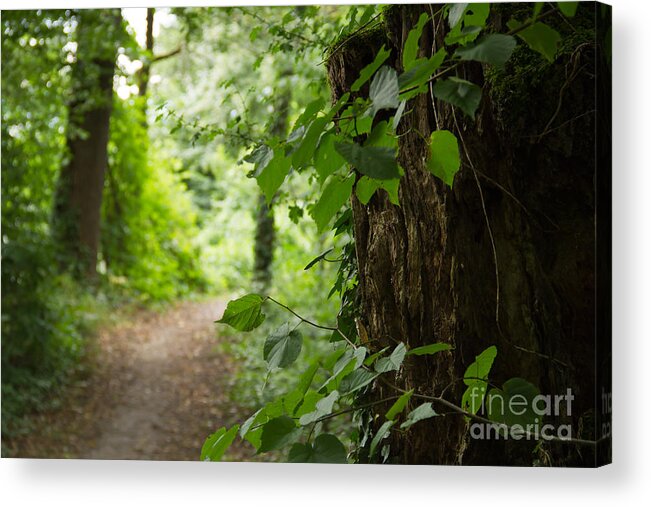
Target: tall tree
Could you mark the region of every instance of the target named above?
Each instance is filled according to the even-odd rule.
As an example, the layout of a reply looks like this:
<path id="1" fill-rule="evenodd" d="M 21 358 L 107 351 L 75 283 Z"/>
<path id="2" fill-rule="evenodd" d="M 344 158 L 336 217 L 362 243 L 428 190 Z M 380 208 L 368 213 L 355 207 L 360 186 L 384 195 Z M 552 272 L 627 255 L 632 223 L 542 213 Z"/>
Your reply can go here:
<path id="1" fill-rule="evenodd" d="M 595 338 L 609 331 L 607 318 L 601 323 L 595 311 L 597 298 L 608 298 L 608 285 L 597 288 L 594 274 L 608 265 L 608 259 L 595 257 L 595 227 L 602 227 L 607 242 L 608 204 L 596 209 L 596 194 L 607 196 L 609 186 L 608 124 L 594 112 L 607 110 L 608 91 L 595 88 L 595 73 L 607 87 L 607 69 L 594 41 L 594 20 L 599 18 L 595 4 L 589 4 L 573 22 L 581 27 L 586 40 L 574 42 L 551 64 L 521 45 L 503 71 L 469 62 L 459 69 L 459 76 L 484 85 L 484 95 L 474 122 L 430 93 L 418 95 L 407 107 L 399 126 L 399 162 L 405 173 L 400 182 L 400 206 L 391 205 L 387 194 L 377 194 L 365 206 L 353 195 L 354 232 L 358 264 L 361 324 L 382 348 L 402 340 L 411 348 L 442 341 L 455 347 L 451 352 L 406 361 L 392 382 L 400 388 L 438 397 L 442 391 L 453 400 L 461 400 L 465 369 L 483 349 L 496 344 L 499 356 L 490 378 L 496 385 L 521 372 L 544 393 L 564 393 L 570 388 L 574 397 L 571 413 L 565 412 L 560 419 L 581 430 L 573 436 L 597 440 L 600 432 L 595 427 L 595 375 L 608 375 L 595 361 Z M 531 465 L 535 441 L 476 440 L 469 437 L 469 421 L 458 414 L 431 419 L 432 423 L 414 426 L 412 433 L 392 432 L 390 441 L 393 458 L 402 463 Z M 393 50 L 392 65 L 399 69 L 407 36 L 423 11 L 434 15 L 421 40 L 420 54 L 428 57 L 445 42 L 447 21 L 428 6 L 395 6 L 386 12 L 386 26 L 369 36 L 351 40 L 329 59 L 329 76 L 335 100 L 343 95 L 384 44 Z M 441 128 L 454 132 L 459 140 L 462 167 L 451 188 L 427 170 L 430 133 Z M 552 442 L 542 458 L 552 465 L 593 465 L 594 451 Z M 394 388 L 378 381 L 370 394 L 372 401 L 395 395 Z M 500 24 L 518 7 L 506 6 L 491 21 L 498 30 L 509 31 Z M 595 158 L 595 142 L 602 152 Z"/>
<path id="2" fill-rule="evenodd" d="M 254 245 L 253 290 L 259 293 L 266 293 L 272 281 L 272 266 L 275 242 L 275 227 L 273 207 L 273 199 L 268 203 L 264 193 L 260 192 L 258 196 L 258 204 L 256 212 L 256 227 Z M 290 70 L 283 70 L 279 76 L 280 85 L 276 91 L 277 97 L 274 106 L 274 120 L 271 126 L 270 135 L 280 137 L 286 136 L 291 94 L 290 88 L 286 85 L 287 78 L 290 74 Z"/>
<path id="3" fill-rule="evenodd" d="M 104 10 L 80 10 L 76 12 L 77 28 L 77 38 L 76 61 L 73 68 L 67 137 L 69 160 L 61 169 L 55 202 L 53 222 L 56 237 L 66 257 L 74 260 L 77 274 L 89 277 L 95 276 L 99 244 L 102 195 L 107 164 L 107 147 L 113 99 L 113 83 L 117 51 L 123 30 L 120 9 Z"/>

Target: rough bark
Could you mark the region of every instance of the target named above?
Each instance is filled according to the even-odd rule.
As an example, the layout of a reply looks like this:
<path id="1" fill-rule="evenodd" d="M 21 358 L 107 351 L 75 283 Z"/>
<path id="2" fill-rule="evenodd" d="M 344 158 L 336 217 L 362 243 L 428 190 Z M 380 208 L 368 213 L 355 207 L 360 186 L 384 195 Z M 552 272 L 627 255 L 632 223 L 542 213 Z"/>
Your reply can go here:
<path id="1" fill-rule="evenodd" d="M 113 82 L 118 35 L 121 24 L 121 16 L 119 8 L 106 11 L 78 11 L 77 60 L 73 68 L 72 83 L 72 99 L 69 104 L 69 121 L 67 137 L 69 160 L 61 169 L 58 185 L 54 213 L 54 225 L 58 240 L 67 259 L 72 258 L 76 263 L 78 273 L 91 277 L 95 275 L 99 244 L 102 195 L 107 164 L 107 147 L 113 96 Z"/>
<path id="2" fill-rule="evenodd" d="M 455 350 L 430 357 L 408 357 L 393 382 L 400 387 L 433 396 L 442 395 L 459 406 L 464 387 L 461 381 L 467 366 L 488 346 L 497 345 L 498 354 L 489 380 L 499 385 L 511 377 L 523 377 L 537 386 L 542 394 L 564 394 L 569 387 L 575 396 L 571 413 L 553 419 L 554 424 L 571 423 L 574 438 L 594 439 L 595 377 L 595 108 L 595 38 L 582 40 L 562 29 L 570 45 L 554 64 L 546 65 L 540 57 L 521 45 L 503 72 L 469 63 L 458 75 L 485 87 L 475 122 L 425 93 L 410 102 L 399 126 L 399 162 L 405 172 L 400 184 L 400 207 L 391 205 L 385 192 L 377 193 L 366 207 L 353 197 L 354 229 L 359 274 L 360 312 L 369 335 L 382 348 L 403 340 L 411 348 L 439 341 L 451 344 Z M 469 424 L 460 415 L 451 414 L 414 425 L 409 433 L 393 432 L 389 440 L 391 461 L 411 464 L 530 465 L 536 460 L 545 465 L 594 465 L 594 450 L 564 443 L 548 443 L 534 453 L 535 441 L 482 441 L 469 438 Z M 401 47 L 421 12 L 435 13 L 440 6 L 396 6 L 388 11 L 383 29 L 351 40 L 329 58 L 329 79 L 335 100 L 346 91 L 383 43 L 392 48 L 391 64 L 400 70 Z M 438 128 L 454 131 L 462 142 L 462 166 L 451 189 L 426 170 L 429 134 Z M 421 40 L 421 55 L 430 56 L 443 42 L 445 21 L 437 14 Z M 492 26 L 502 30 L 516 4 L 498 9 L 491 19 Z M 377 400 L 396 392 L 378 381 L 369 396 Z M 581 4 L 587 26 L 595 18 L 594 4 Z M 411 409 L 423 401 L 412 398 Z"/>

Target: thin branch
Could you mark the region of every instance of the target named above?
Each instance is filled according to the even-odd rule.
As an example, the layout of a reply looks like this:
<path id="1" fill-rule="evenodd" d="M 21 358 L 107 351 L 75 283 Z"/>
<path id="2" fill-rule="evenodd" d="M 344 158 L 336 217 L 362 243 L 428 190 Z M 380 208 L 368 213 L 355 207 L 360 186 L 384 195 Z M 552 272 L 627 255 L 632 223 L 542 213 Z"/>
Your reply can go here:
<path id="1" fill-rule="evenodd" d="M 271 296 L 267 296 L 266 298 L 281 307 L 288 311 L 303 322 L 312 326 L 313 327 L 321 329 L 335 332 L 339 333 L 344 340 L 355 349 L 359 348 L 337 327 L 326 326 L 318 324 L 303 317 L 297 313 L 292 309 L 288 306 L 278 301 Z"/>
<path id="2" fill-rule="evenodd" d="M 457 121 L 456 116 L 453 110 L 453 116 L 455 124 L 463 149 L 464 153 L 472 171 L 479 193 L 483 212 L 486 223 L 493 254 L 496 280 L 496 303 L 495 316 L 496 324 L 501 333 L 499 318 L 500 296 L 500 284 L 498 260 L 495 242 L 489 218 L 487 213 L 485 201 L 482 188 L 477 175 L 474 164 L 471 159 L 464 139 Z"/>
<path id="3" fill-rule="evenodd" d="M 152 64 L 169 58 L 178 54 L 182 51 L 182 46 L 180 46 L 175 49 L 163 54 L 153 56 L 152 60 Z"/>
<path id="4" fill-rule="evenodd" d="M 432 82 L 453 70 L 459 67 L 463 63 L 460 61 L 446 68 L 434 75 L 429 78 L 424 84 L 428 84 Z M 399 94 L 403 94 L 417 89 L 423 85 L 415 85 L 400 91 Z"/>
<path id="5" fill-rule="evenodd" d="M 326 326 L 318 324 L 305 318 L 301 316 L 292 309 L 286 305 L 278 301 L 271 296 L 267 296 L 267 299 L 273 302 L 291 313 L 302 321 L 314 327 L 325 330 L 336 331 L 337 329 L 336 327 Z"/>
<path id="6" fill-rule="evenodd" d="M 397 395 L 393 395 L 376 401 L 361 405 L 352 407 L 345 409 L 323 416 L 315 421 L 315 423 L 321 422 L 332 418 L 359 410 L 361 410 L 385 403 L 391 401 L 398 399 L 401 396 Z"/>

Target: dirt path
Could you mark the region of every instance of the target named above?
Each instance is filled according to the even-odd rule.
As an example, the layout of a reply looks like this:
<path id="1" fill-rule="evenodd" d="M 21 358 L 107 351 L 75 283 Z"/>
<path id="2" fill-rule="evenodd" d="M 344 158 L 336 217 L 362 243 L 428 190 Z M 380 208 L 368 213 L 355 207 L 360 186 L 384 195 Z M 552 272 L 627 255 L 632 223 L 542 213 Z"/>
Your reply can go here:
<path id="1" fill-rule="evenodd" d="M 37 416 L 33 421 L 36 431 L 12 444 L 19 457 L 66 457 L 104 459 L 198 460 L 203 440 L 217 428 L 239 422 L 245 416 L 228 398 L 229 384 L 233 378 L 236 366 L 218 348 L 214 322 L 223 312 L 224 304 L 217 300 L 180 303 L 163 312 L 140 310 L 127 323 L 103 329 L 97 337 L 96 363 L 89 378 L 72 386 L 60 410 Z M 252 449 L 235 444 L 227 456 L 231 460 L 251 459 Z"/>

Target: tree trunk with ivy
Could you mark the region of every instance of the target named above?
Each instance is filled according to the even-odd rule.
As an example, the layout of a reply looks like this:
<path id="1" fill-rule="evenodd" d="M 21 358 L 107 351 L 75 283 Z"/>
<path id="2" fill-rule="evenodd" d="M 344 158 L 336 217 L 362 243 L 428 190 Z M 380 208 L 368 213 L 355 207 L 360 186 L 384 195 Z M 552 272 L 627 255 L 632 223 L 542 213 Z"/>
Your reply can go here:
<path id="1" fill-rule="evenodd" d="M 104 179 L 107 167 L 107 148 L 113 97 L 113 82 L 118 42 L 121 29 L 121 14 L 119 8 L 106 11 L 78 11 L 76 62 L 72 72 L 72 97 L 69 107 L 69 118 L 67 140 L 69 160 L 62 168 L 59 178 L 53 218 L 57 239 L 64 253 L 67 265 L 70 258 L 77 264 L 77 273 L 82 276 L 91 277 L 95 276 L 99 244 L 101 208 Z M 105 34 L 102 39 L 97 39 L 97 33 Z"/>
<path id="2" fill-rule="evenodd" d="M 521 43 L 503 70 L 470 63 L 458 68 L 458 75 L 483 87 L 483 97 L 474 121 L 427 93 L 409 102 L 399 126 L 399 162 L 405 173 L 400 182 L 400 206 L 392 206 L 386 193 L 380 190 L 365 207 L 353 196 L 354 236 L 357 254 L 361 324 L 366 329 L 374 351 L 403 341 L 411 348 L 438 342 L 449 343 L 454 349 L 431 356 L 407 357 L 400 372 L 388 383 L 377 381 L 366 395 L 371 402 L 397 393 L 390 385 L 461 404 L 464 370 L 481 351 L 494 344 L 498 350 L 489 383 L 500 386 L 511 377 L 524 377 L 544 394 L 565 394 L 569 387 L 574 395 L 571 411 L 553 419 L 554 424 L 571 424 L 574 438 L 597 440 L 595 378 L 603 369 L 594 362 L 597 333 L 595 304 L 609 288 L 596 287 L 595 271 L 603 261 L 595 256 L 595 232 L 600 217 L 608 217 L 609 209 L 595 207 L 596 193 L 609 195 L 608 126 L 600 116 L 610 91 L 595 88 L 595 74 L 605 76 L 597 82 L 608 83 L 608 70 L 594 39 L 595 4 L 584 4 L 574 20 L 575 30 L 549 18 L 545 19 L 564 35 L 558 58 L 551 64 Z M 561 466 L 594 465 L 595 450 L 565 443 L 537 443 L 530 440 L 478 440 L 470 437 L 468 420 L 436 403 L 434 409 L 442 415 L 415 425 L 407 433 L 394 430 L 387 440 L 389 461 L 412 464 L 527 465 L 534 463 Z M 396 6 L 387 11 L 384 29 L 352 37 L 329 57 L 329 79 L 335 100 L 344 94 L 383 44 L 392 49 L 391 63 L 399 72 L 403 42 L 423 11 L 434 15 L 420 42 L 420 56 L 430 57 L 443 43 L 447 22 L 437 12 L 441 6 Z M 462 165 L 451 189 L 426 169 L 431 132 L 441 129 L 452 131 L 459 140 Z M 522 6 L 493 6 L 490 22 L 498 31 L 507 32 L 506 23 Z M 366 431 L 373 434 L 383 422 L 372 415 L 385 413 L 391 402 L 368 413 Z M 424 400 L 412 397 L 408 409 L 413 409 Z M 595 157 L 595 143 L 600 139 L 602 152 Z"/>

